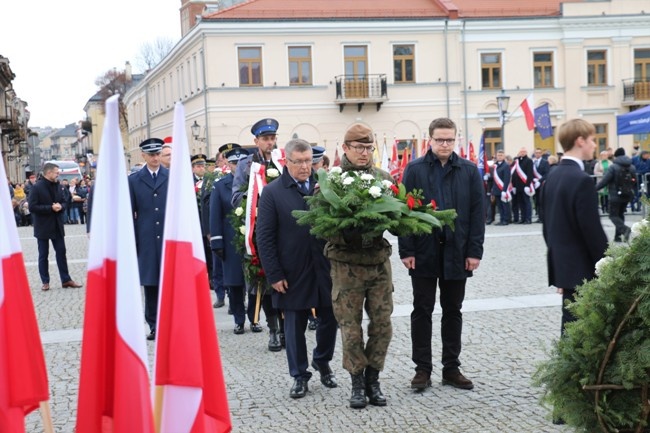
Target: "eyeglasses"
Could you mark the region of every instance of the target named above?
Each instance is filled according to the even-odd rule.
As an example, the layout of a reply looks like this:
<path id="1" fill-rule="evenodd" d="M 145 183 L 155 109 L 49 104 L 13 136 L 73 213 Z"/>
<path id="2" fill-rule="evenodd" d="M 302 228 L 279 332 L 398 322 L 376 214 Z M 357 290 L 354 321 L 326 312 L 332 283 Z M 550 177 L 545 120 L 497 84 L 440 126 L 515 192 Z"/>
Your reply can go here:
<path id="1" fill-rule="evenodd" d="M 371 153 L 375 150 L 375 146 L 358 146 L 348 145 L 350 148 L 354 149 L 356 153 L 361 154 L 363 154 L 365 150 L 366 151 L 369 153 Z"/>
<path id="2" fill-rule="evenodd" d="M 441 145 L 445 145 L 449 146 L 454 144 L 455 142 L 455 138 L 443 139 L 445 138 L 433 138 L 433 141 L 438 145 L 443 146 Z"/>
<path id="3" fill-rule="evenodd" d="M 294 160 L 287 158 L 286 158 L 288 161 L 298 166 L 310 166 L 312 165 L 312 161 L 311 159 L 305 160 Z"/>

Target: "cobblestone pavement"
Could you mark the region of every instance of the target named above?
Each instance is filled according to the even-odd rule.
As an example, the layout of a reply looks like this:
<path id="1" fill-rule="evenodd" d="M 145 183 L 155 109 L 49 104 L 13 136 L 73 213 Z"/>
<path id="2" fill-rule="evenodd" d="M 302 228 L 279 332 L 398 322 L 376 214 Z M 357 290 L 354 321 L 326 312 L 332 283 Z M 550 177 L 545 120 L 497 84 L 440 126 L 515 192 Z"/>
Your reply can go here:
<path id="1" fill-rule="evenodd" d="M 551 342 L 559 336 L 560 300 L 547 285 L 545 250 L 540 224 L 487 227 L 484 260 L 468 283 L 464 313 L 462 371 L 476 383 L 472 392 L 440 385 L 440 370 L 434 370 L 432 387 L 421 393 L 410 390 L 410 380 L 414 373 L 410 352 L 410 314 L 412 298 L 409 278 L 397 255 L 397 248 L 394 237 L 393 267 L 395 290 L 394 333 L 384 371 L 380 375 L 383 390 L 388 399 L 388 406 L 353 410 L 346 405 L 350 390 L 349 376 L 341 366 L 340 338 L 332 365 L 340 385 L 335 389 L 324 388 L 315 375 L 306 398 L 292 401 L 288 395 L 292 384 L 284 352 L 272 353 L 266 350 L 267 333 L 234 335 L 232 319 L 223 308 L 214 310 L 234 432 L 434 432 L 438 433 L 457 432 L 561 432 L 569 429 L 551 424 L 548 410 L 538 404 L 542 390 L 531 385 L 531 376 L 540 360 L 544 359 Z M 19 230 L 45 352 L 50 384 L 52 417 L 57 432 L 73 432 L 76 415 L 79 369 L 85 289 L 61 289 L 52 251 L 50 266 L 52 290 L 41 293 L 38 274 L 36 243 L 30 227 Z M 66 242 L 72 279 L 86 283 L 87 239 L 84 226 L 67 226 Z M 27 432 L 43 432 L 39 414 L 35 412 L 27 417 Z M 439 326 L 434 326 L 433 345 L 435 354 L 440 352 Z M 602 218 L 603 225 L 611 240 L 613 227 L 607 218 Z M 308 331 L 308 348 L 314 348 L 314 332 Z M 150 364 L 153 358 L 153 344 L 149 343 Z M 436 307 L 434 322 L 438 322 L 440 311 Z M 628 220 L 637 221 L 640 217 L 632 216 Z"/>

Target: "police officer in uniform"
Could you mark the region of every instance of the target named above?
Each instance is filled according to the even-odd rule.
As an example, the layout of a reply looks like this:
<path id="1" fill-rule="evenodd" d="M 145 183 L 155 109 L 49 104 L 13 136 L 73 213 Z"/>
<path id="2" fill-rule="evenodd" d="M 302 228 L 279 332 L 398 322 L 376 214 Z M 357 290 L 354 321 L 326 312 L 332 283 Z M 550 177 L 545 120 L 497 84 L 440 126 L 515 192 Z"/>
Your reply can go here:
<path id="1" fill-rule="evenodd" d="M 271 160 L 271 154 L 277 143 L 277 132 L 279 125 L 277 120 L 270 118 L 258 120 L 251 128 L 251 133 L 255 136 L 254 141 L 257 147 L 257 151 L 240 160 L 235 171 L 232 188 L 232 205 L 237 208 L 247 193 L 252 162 L 262 164 L 267 168 L 275 166 Z M 280 312 L 273 308 L 271 297 L 272 289 L 267 286 L 262 297 L 262 305 L 270 331 L 268 347 L 270 351 L 280 351 L 284 345 L 283 321 Z M 255 305 L 256 292 L 257 288 L 249 287 L 249 309 Z M 259 332 L 261 329 L 258 323 L 251 323 L 252 332 Z"/>
<path id="2" fill-rule="evenodd" d="M 209 217 L 210 247 L 222 271 L 222 283 L 227 289 L 229 297 L 229 304 L 235 323 L 234 334 L 244 334 L 245 310 L 244 304 L 245 284 L 242 263 L 242 258 L 233 245 L 235 234 L 229 216 L 233 208 L 231 201 L 232 197 L 232 188 L 233 174 L 238 162 L 248 155 L 248 151 L 235 143 L 228 143 L 219 148 L 219 153 L 224 153 L 231 172 L 214 182 L 210 196 L 209 204 L 210 208 Z"/>
<path id="3" fill-rule="evenodd" d="M 140 281 L 144 288 L 145 302 L 145 319 L 151 330 L 146 339 L 155 340 L 158 305 L 159 280 L 162 256 L 165 211 L 168 186 L 169 170 L 161 165 L 161 152 L 164 141 L 157 138 L 149 138 L 140 143 L 141 152 L 146 164 L 142 169 L 128 177 L 129 189 L 133 214 Z"/>
<path id="4" fill-rule="evenodd" d="M 362 233 L 354 230 L 345 230 L 340 237 L 329 239 L 325 247 L 325 255 L 330 261 L 333 287 L 332 298 L 334 313 L 340 327 L 343 347 L 343 367 L 350 373 L 352 381 L 352 391 L 349 403 L 351 408 L 364 408 L 367 404 L 367 398 L 371 405 L 384 406 L 388 403 L 380 388 L 379 373 L 383 369 L 388 347 L 392 337 L 391 315 L 393 310 L 393 294 L 392 274 L 390 260 L 392 248 L 388 241 L 379 236 L 369 241 L 362 240 Z M 341 168 L 344 172 L 353 170 L 378 175 L 392 182 L 393 178 L 386 172 L 373 166 L 374 136 L 371 129 L 365 125 L 358 123 L 351 126 L 345 134 L 343 146 L 344 155 L 341 159 Z M 362 322 L 364 305 L 369 318 L 368 331 L 368 340 L 364 345 Z"/>

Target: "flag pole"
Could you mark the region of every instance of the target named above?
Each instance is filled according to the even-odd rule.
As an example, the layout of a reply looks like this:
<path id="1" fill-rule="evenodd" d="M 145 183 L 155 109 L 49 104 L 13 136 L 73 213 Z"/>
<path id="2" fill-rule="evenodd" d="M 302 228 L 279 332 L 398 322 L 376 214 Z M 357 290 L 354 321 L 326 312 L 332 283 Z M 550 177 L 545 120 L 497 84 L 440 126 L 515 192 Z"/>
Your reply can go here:
<path id="1" fill-rule="evenodd" d="M 40 412 L 43 423 L 44 433 L 54 433 L 55 431 L 53 427 L 53 424 L 51 416 L 51 412 L 49 402 L 49 400 L 45 400 L 40 402 L 39 407 L 40 405 Z"/>
<path id="2" fill-rule="evenodd" d="M 256 302 L 254 316 L 254 323 L 258 323 L 259 322 L 259 318 L 261 299 L 261 285 L 263 284 L 259 283 L 257 289 L 256 298 Z"/>
<path id="3" fill-rule="evenodd" d="M 155 386 L 154 401 L 154 420 L 155 432 L 159 433 L 161 429 L 161 424 L 163 401 L 163 386 L 157 385 L 159 386 Z"/>

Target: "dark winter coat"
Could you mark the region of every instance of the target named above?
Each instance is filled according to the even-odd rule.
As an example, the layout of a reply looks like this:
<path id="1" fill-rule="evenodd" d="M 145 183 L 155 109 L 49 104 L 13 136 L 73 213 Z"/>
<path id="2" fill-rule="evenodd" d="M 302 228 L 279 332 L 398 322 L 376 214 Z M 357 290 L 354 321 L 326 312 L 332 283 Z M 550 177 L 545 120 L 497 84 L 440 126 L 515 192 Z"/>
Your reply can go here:
<path id="1" fill-rule="evenodd" d="M 494 180 L 491 192 L 492 194 L 498 200 L 500 199 L 502 191 L 507 191 L 511 176 L 510 167 L 504 159 L 503 161 L 495 163 L 492 168 L 493 172 L 496 171 L 503 184 L 502 187 L 503 189 L 500 188 Z M 494 179 L 494 174 L 490 178 Z"/>
<path id="2" fill-rule="evenodd" d="M 526 179 L 525 184 L 515 169 L 512 173 L 512 186 L 516 189 L 515 193 L 524 193 L 524 187 L 529 186 L 533 183 L 534 179 L 533 165 L 533 161 L 528 156 L 524 156 L 515 158 L 515 162 L 519 161 L 519 166 L 525 175 Z"/>
<path id="3" fill-rule="evenodd" d="M 311 227 L 297 224 L 296 218 L 290 213 L 294 210 L 307 210 L 308 206 L 303 194 L 298 190 L 296 183 L 285 168 L 280 178 L 265 187 L 259 201 L 256 234 L 258 251 L 268 283 L 272 284 L 285 279 L 289 285 L 285 295 L 273 290 L 273 306 L 280 309 L 301 310 L 317 307 L 331 307 L 331 295 L 332 283 L 330 275 L 330 264 L 323 254 L 324 241 L 316 238 L 309 233 Z M 309 179 L 309 195 L 313 193 L 316 182 L 313 176 Z"/>
<path id="4" fill-rule="evenodd" d="M 52 239 L 65 236 L 64 225 L 66 204 L 64 198 L 64 187 L 58 182 L 51 182 L 42 176 L 31 188 L 28 198 L 28 204 L 31 215 L 34 228 L 34 236 L 38 239 Z M 56 212 L 52 210 L 52 203 L 60 203 L 63 207 L 62 211 Z"/>
<path id="5" fill-rule="evenodd" d="M 133 214 L 140 279 L 141 285 L 157 286 L 159 282 L 162 254 L 164 227 L 164 221 L 168 186 L 169 170 L 160 165 L 155 186 L 151 174 L 146 166 L 128 177 L 129 189 Z"/>
<path id="6" fill-rule="evenodd" d="M 401 258 L 415 257 L 415 269 L 408 270 L 410 275 L 418 277 L 443 277 L 449 280 L 460 280 L 471 276 L 473 272 L 465 270 L 465 261 L 468 257 L 482 259 L 485 227 L 484 192 L 483 181 L 475 164 L 452 154 L 444 168 L 430 149 L 425 155 L 409 163 L 404 173 L 403 182 L 408 192 L 416 188 L 423 190 L 424 202 L 435 200 L 440 209 L 456 209 L 455 231 L 446 226 L 441 230 L 436 228 L 431 235 L 399 237 L 399 253 Z M 441 267 L 440 253 L 444 251 L 444 262 Z M 442 184 L 437 184 L 436 179 L 442 179 Z"/>
<path id="7" fill-rule="evenodd" d="M 608 187 L 609 195 L 609 200 L 629 202 L 633 197 L 620 197 L 617 190 L 616 181 L 617 175 L 622 169 L 624 167 L 630 168 L 633 178 L 636 179 L 636 169 L 632 162 L 631 158 L 625 155 L 622 155 L 615 158 L 612 164 L 609 165 L 607 170 L 596 186 L 596 190 L 599 190 L 605 187 Z"/>
<path id="8" fill-rule="evenodd" d="M 235 233 L 229 218 L 233 208 L 231 203 L 232 195 L 232 187 L 233 175 L 230 173 L 213 183 L 209 203 L 209 230 L 211 237 L 210 245 L 212 250 L 223 249 L 223 284 L 227 287 L 244 286 L 244 276 L 242 266 L 243 259 L 233 244 Z"/>

